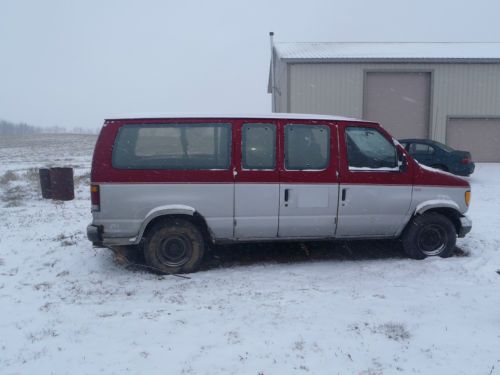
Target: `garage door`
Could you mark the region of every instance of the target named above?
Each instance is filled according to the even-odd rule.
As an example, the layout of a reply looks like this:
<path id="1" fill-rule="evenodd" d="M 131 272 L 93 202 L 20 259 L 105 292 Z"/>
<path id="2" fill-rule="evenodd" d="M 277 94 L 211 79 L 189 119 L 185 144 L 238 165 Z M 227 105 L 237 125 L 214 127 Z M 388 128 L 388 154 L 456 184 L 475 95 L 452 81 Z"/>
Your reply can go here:
<path id="1" fill-rule="evenodd" d="M 463 119 L 457 118 L 448 120 L 447 131 L 447 144 L 454 148 L 471 152 L 473 161 L 482 162 L 500 162 L 500 119 Z"/>
<path id="2" fill-rule="evenodd" d="M 430 73 L 424 72 L 407 73 L 395 72 L 368 72 L 365 79 L 364 94 L 364 118 L 378 122 L 396 138 L 427 138 L 429 133 L 430 85 Z"/>

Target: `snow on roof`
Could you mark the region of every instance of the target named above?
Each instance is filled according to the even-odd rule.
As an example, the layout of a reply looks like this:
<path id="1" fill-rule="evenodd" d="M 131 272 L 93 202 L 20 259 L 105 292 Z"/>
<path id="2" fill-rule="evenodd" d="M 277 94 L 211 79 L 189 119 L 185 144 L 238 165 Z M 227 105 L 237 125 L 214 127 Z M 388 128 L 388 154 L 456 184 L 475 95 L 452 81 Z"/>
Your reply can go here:
<path id="1" fill-rule="evenodd" d="M 106 120 L 131 119 L 172 119 L 181 118 L 185 119 L 190 118 L 211 119 L 220 118 L 234 118 L 257 119 L 286 119 L 309 120 L 349 121 L 363 121 L 365 120 L 340 116 L 327 115 L 309 114 L 281 113 L 253 114 L 225 114 L 221 115 L 217 114 L 174 114 L 151 113 L 147 114 L 141 114 L 121 115 L 109 117 Z"/>
<path id="2" fill-rule="evenodd" d="M 443 42 L 430 43 L 404 42 L 380 43 L 356 42 L 314 42 L 310 43 L 275 43 L 275 49 L 279 58 L 286 59 L 331 59 L 392 60 L 496 60 L 500 61 L 500 43 L 465 43 Z"/>

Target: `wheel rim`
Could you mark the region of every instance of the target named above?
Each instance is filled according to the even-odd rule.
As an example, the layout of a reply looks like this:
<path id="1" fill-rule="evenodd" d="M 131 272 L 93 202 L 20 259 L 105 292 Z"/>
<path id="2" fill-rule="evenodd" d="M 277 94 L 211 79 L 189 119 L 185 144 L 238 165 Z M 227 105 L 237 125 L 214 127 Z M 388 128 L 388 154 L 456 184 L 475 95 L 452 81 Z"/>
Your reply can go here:
<path id="1" fill-rule="evenodd" d="M 431 256 L 440 254 L 445 248 L 447 243 L 447 235 L 445 230 L 440 225 L 431 224 L 424 227 L 420 232 L 418 238 L 418 246 L 420 250 L 426 255 Z"/>
<path id="2" fill-rule="evenodd" d="M 158 256 L 159 254 L 159 260 L 164 264 L 168 266 L 175 267 L 181 266 L 188 262 L 191 257 L 192 251 L 192 247 L 191 243 L 187 237 L 180 235 L 172 236 L 161 241 Z"/>

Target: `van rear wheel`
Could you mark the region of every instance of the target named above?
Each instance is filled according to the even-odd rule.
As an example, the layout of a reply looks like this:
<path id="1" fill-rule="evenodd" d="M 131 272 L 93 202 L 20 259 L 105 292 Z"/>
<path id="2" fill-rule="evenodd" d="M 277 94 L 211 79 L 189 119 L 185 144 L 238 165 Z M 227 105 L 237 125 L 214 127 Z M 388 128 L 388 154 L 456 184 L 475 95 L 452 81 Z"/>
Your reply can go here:
<path id="1" fill-rule="evenodd" d="M 452 222 L 446 217 L 440 214 L 433 212 L 429 212 L 414 217 L 405 230 L 402 236 L 403 247 L 405 251 L 411 258 L 418 259 L 423 259 L 429 256 L 433 256 L 448 257 L 452 255 L 456 244 L 456 240 L 457 236 L 455 228 Z"/>
<path id="2" fill-rule="evenodd" d="M 204 242 L 202 234 L 197 227 L 190 222 L 186 220 L 174 218 L 156 224 L 149 232 L 145 243 L 144 252 L 146 263 L 151 267 L 158 272 L 169 274 L 180 273 L 189 273 L 197 270 L 204 254 Z"/>

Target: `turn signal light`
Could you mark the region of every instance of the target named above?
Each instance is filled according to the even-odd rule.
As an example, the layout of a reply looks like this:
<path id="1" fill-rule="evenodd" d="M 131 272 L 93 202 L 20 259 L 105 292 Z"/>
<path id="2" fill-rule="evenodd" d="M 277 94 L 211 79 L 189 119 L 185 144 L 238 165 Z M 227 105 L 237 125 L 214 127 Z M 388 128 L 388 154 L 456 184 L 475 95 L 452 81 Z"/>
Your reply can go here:
<path id="1" fill-rule="evenodd" d="M 465 202 L 468 207 L 470 202 L 471 197 L 471 193 L 470 191 L 466 191 L 465 194 Z"/>
<path id="2" fill-rule="evenodd" d="M 91 210 L 92 212 L 96 212 L 100 211 L 100 192 L 99 185 L 91 185 L 90 189 L 91 195 Z"/>

